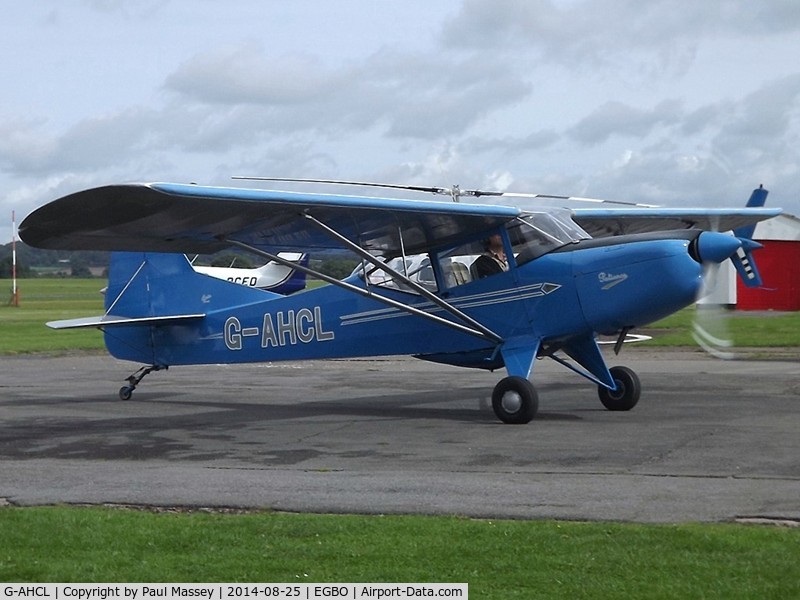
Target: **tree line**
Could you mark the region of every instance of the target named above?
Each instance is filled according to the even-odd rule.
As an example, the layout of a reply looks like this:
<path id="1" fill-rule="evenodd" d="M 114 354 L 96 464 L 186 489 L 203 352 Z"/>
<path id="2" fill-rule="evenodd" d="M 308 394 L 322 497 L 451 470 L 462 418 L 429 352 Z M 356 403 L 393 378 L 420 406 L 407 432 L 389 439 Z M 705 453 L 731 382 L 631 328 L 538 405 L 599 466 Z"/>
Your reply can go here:
<path id="1" fill-rule="evenodd" d="M 106 276 L 111 253 L 104 251 L 72 251 L 48 250 L 31 247 L 22 242 L 16 242 L 17 278 L 48 276 L 93 277 L 90 268 L 103 274 L 97 276 Z M 251 255 L 235 251 L 223 251 L 212 255 L 203 255 L 192 257 L 194 264 L 228 267 L 250 268 L 264 264 Z M 312 258 L 313 266 L 329 276 L 340 278 L 347 276 L 358 263 L 358 259 L 345 257 L 335 257 L 316 260 Z M 0 279 L 12 278 L 12 243 L 0 245 Z"/>

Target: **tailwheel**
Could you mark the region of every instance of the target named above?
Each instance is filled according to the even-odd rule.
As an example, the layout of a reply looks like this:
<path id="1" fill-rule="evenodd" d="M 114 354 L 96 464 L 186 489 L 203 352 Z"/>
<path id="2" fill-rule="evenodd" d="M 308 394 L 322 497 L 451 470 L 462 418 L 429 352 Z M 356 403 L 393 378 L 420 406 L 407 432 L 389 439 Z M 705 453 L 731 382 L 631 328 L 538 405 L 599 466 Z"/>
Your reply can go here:
<path id="1" fill-rule="evenodd" d="M 125 401 L 130 400 L 135 389 L 145 376 L 154 371 L 159 371 L 163 369 L 168 369 L 167 365 L 154 365 L 142 367 L 126 379 L 128 381 L 128 385 L 122 386 L 119 391 L 119 396 L 120 400 Z"/>
<path id="2" fill-rule="evenodd" d="M 601 401 L 605 408 L 612 411 L 627 411 L 632 409 L 638 402 L 641 392 L 641 384 L 639 379 L 635 372 L 629 368 L 622 366 L 618 366 L 610 368 L 610 373 L 616 385 L 616 389 L 612 391 L 603 386 L 598 386 L 598 394 Z"/>
<path id="3" fill-rule="evenodd" d="M 526 424 L 533 419 L 538 409 L 538 395 L 529 380 L 516 376 L 510 376 L 501 380 L 494 389 L 492 396 L 492 406 L 497 417 L 506 424 Z"/>

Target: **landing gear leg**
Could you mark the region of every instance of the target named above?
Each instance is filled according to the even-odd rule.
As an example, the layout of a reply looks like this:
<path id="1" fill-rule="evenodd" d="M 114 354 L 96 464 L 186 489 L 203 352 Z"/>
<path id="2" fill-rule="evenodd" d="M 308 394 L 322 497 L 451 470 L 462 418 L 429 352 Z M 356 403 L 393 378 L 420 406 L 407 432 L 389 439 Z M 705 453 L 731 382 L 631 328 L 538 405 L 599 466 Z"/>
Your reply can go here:
<path id="1" fill-rule="evenodd" d="M 538 395 L 529 380 L 518 376 L 510 376 L 501 380 L 494 389 L 492 396 L 492 403 L 495 414 L 502 422 L 510 424 L 525 424 L 532 420 L 538 409 Z"/>
<path id="2" fill-rule="evenodd" d="M 168 366 L 154 365 L 141 368 L 127 378 L 128 384 L 120 388 L 119 393 L 119 398 L 123 401 L 129 400 L 137 386 L 145 376 L 154 371 L 164 370 L 168 369 Z"/>

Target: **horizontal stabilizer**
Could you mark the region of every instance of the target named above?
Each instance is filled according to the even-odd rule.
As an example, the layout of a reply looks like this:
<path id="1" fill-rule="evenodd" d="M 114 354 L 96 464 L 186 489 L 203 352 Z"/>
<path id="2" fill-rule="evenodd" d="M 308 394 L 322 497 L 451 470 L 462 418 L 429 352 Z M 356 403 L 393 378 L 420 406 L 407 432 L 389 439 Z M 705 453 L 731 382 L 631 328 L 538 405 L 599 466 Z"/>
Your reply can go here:
<path id="1" fill-rule="evenodd" d="M 53 329 L 95 328 L 131 325 L 163 325 L 181 321 L 200 319 L 205 317 L 205 314 L 186 314 L 184 315 L 173 315 L 142 317 L 126 317 L 111 315 L 104 315 L 73 319 L 48 322 L 47 326 Z"/>

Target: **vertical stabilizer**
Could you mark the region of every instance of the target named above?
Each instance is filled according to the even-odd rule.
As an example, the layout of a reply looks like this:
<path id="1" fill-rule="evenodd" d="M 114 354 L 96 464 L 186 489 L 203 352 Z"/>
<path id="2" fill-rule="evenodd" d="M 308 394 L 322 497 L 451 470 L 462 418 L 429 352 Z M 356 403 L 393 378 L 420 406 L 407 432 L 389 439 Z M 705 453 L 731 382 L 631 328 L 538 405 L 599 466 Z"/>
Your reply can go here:
<path id="1" fill-rule="evenodd" d="M 231 283 L 195 272 L 185 255 L 180 254 L 114 252 L 112 256 L 109 272 L 109 284 L 106 292 L 105 305 L 107 315 L 113 315 L 117 321 L 104 328 L 106 345 L 110 353 L 117 358 L 163 366 L 164 362 L 159 360 L 158 341 L 170 337 L 161 334 L 178 331 L 176 327 L 186 327 L 189 320 L 199 319 L 212 312 L 280 296 L 276 294 Z"/>
<path id="2" fill-rule="evenodd" d="M 768 194 L 768 190 L 764 189 L 762 184 L 758 188 L 754 189 L 746 205 L 747 208 L 759 208 L 764 206 Z M 739 238 L 751 239 L 752 240 L 756 225 L 752 224 L 734 230 L 734 235 Z"/>

